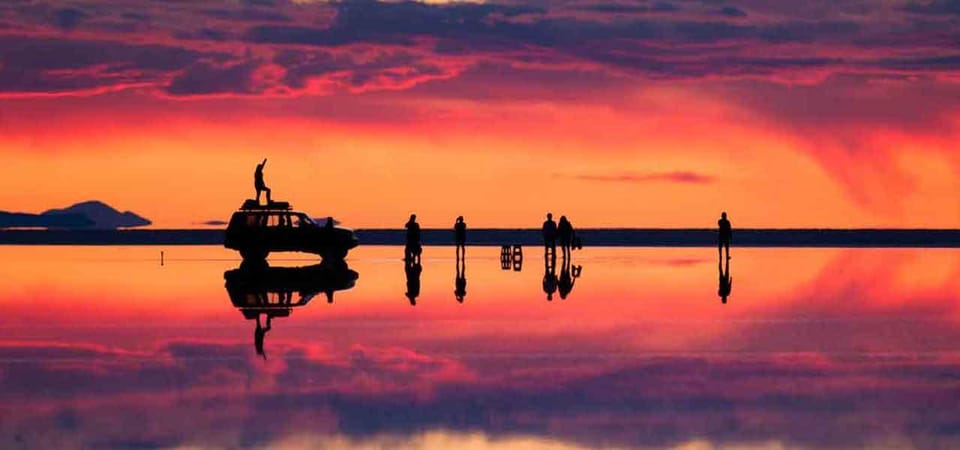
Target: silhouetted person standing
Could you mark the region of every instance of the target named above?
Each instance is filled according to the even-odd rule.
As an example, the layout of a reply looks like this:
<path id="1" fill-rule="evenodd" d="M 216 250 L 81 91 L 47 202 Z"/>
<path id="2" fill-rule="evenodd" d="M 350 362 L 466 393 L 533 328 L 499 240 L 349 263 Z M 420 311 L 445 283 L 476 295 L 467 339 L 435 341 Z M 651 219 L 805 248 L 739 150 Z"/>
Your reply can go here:
<path id="1" fill-rule="evenodd" d="M 557 231 L 564 259 L 565 258 L 569 258 L 574 232 L 572 225 L 565 216 L 561 216 L 558 224 Z"/>
<path id="2" fill-rule="evenodd" d="M 557 234 L 557 225 L 552 218 L 552 213 L 547 213 L 546 220 L 543 224 L 542 229 L 542 233 L 545 249 L 545 254 L 553 254 L 555 259 L 555 253 Z"/>
<path id="3" fill-rule="evenodd" d="M 256 200 L 259 204 L 261 192 L 265 192 L 266 196 L 266 200 L 268 204 L 272 202 L 271 195 L 271 190 L 265 185 L 263 171 L 264 167 L 267 162 L 267 159 L 264 159 L 261 163 L 257 165 L 255 172 L 255 178 Z"/>
<path id="4" fill-rule="evenodd" d="M 418 262 L 421 252 L 422 252 L 420 227 L 416 220 L 416 214 L 411 214 L 410 218 L 406 224 L 406 236 L 405 259 L 416 259 Z"/>
<path id="5" fill-rule="evenodd" d="M 409 299 L 411 306 L 416 306 L 416 299 L 420 294 L 420 288 L 421 284 L 420 280 L 420 276 L 422 272 L 422 266 L 419 261 L 412 260 L 412 258 L 405 261 L 405 265 L 406 285 L 407 289 L 405 293 L 406 297 Z"/>
<path id="6" fill-rule="evenodd" d="M 718 261 L 718 296 L 720 296 L 723 304 L 727 304 L 727 299 L 732 291 L 732 278 L 730 274 L 730 263 L 728 258 L 726 261 L 726 270 L 724 273 L 723 263 L 722 259 Z"/>
<path id="7" fill-rule="evenodd" d="M 459 255 L 462 250 L 465 254 L 466 226 L 464 221 L 463 216 L 458 216 L 455 223 L 454 228 L 456 250 L 458 255 Z"/>
<path id="8" fill-rule="evenodd" d="M 722 258 L 722 255 L 724 247 L 726 248 L 726 253 L 728 260 L 730 257 L 730 244 L 732 236 L 732 229 L 731 224 L 727 218 L 726 212 L 722 212 L 721 217 L 718 221 L 719 234 L 718 245 L 718 252 Z"/>
<path id="9" fill-rule="evenodd" d="M 260 315 L 258 315 L 256 319 L 255 340 L 255 348 L 258 355 L 262 356 L 265 361 L 266 357 L 264 349 L 264 341 L 266 333 L 271 330 L 271 316 L 267 312 L 266 317 L 265 326 L 261 326 L 260 319 Z"/>

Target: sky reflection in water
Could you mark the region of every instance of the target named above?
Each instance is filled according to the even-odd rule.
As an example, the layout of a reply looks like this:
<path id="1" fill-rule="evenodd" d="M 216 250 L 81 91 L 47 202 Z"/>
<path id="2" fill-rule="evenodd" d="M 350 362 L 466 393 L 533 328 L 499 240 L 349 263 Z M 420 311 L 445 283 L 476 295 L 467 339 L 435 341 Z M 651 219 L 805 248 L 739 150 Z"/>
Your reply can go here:
<path id="1" fill-rule="evenodd" d="M 573 255 L 582 272 L 566 299 L 547 300 L 543 289 L 544 265 L 537 248 L 527 248 L 522 272 L 500 269 L 499 248 L 468 248 L 464 302 L 455 298 L 457 272 L 453 248 L 425 248 L 416 307 L 404 295 L 409 291 L 400 248 L 361 247 L 351 254 L 349 267 L 360 274 L 353 288 L 334 292 L 332 304 L 322 292 L 284 317 L 274 317 L 264 337 L 264 357 L 255 352 L 256 320 L 235 308 L 224 286 L 224 273 L 239 265 L 233 253 L 211 247 L 166 248 L 166 264 L 160 267 L 158 247 L 2 247 L 0 257 L 5 289 L 0 295 L 0 448 L 237 446 L 450 448 L 575 447 L 671 447 L 944 448 L 960 445 L 960 326 L 960 254 L 945 250 L 734 249 L 730 270 L 734 286 L 726 306 L 719 301 L 717 256 L 712 249 L 588 249 Z M 314 260 L 274 260 L 273 266 L 308 266 Z"/>

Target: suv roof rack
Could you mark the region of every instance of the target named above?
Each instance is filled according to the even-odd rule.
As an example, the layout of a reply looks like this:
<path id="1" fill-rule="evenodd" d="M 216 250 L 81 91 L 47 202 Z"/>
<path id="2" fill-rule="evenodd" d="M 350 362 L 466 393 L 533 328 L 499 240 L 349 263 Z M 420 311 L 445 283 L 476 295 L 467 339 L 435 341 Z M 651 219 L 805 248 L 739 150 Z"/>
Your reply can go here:
<path id="1" fill-rule="evenodd" d="M 289 202 L 279 201 L 271 201 L 265 205 L 261 205 L 256 199 L 246 199 L 239 210 L 273 211 L 289 211 L 293 209 Z"/>

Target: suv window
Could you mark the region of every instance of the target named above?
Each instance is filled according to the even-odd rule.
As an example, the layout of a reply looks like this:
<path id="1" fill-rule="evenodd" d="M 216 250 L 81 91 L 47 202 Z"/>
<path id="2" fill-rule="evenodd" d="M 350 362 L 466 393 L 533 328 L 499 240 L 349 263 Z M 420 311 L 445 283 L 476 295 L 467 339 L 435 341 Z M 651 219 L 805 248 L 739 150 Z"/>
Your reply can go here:
<path id="1" fill-rule="evenodd" d="M 295 227 L 299 227 L 310 226 L 314 224 L 307 216 L 298 214 L 291 216 L 292 220 L 292 225 Z"/>
<path id="2" fill-rule="evenodd" d="M 238 218 L 244 226 L 249 228 L 276 227 L 293 227 L 310 226 L 314 224 L 307 215 L 286 213 L 268 213 L 266 214 L 247 214 Z"/>

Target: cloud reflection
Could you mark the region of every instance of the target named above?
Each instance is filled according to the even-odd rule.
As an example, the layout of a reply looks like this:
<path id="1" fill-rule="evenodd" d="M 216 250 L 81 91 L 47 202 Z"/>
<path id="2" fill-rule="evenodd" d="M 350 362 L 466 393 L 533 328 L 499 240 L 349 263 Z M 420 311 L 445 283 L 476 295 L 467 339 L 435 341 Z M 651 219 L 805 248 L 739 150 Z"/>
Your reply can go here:
<path id="1" fill-rule="evenodd" d="M 680 447 L 699 437 L 713 445 L 778 441 L 790 447 L 864 447 L 890 437 L 931 439 L 941 443 L 955 442 L 955 418 L 949 414 L 960 379 L 959 355 L 843 355 L 793 354 L 758 356 L 690 355 L 610 358 L 601 355 L 572 358 L 561 355 L 524 355 L 437 357 L 397 348 L 333 348 L 289 342 L 277 346 L 269 363 L 258 361 L 244 344 L 177 341 L 141 354 L 103 348 L 56 345 L 5 345 L 0 349 L 7 435 L 73 435 L 81 445 L 97 443 L 112 447 L 158 432 L 165 440 L 150 443 L 194 446 L 224 430 L 225 423 L 247 423 L 230 431 L 242 434 L 251 426 L 249 447 L 294 442 L 298 434 L 311 431 L 314 419 L 335 436 L 322 438 L 332 444 L 375 445 L 386 434 L 404 447 L 429 448 L 451 440 L 486 448 L 510 448 L 511 436 L 548 436 L 569 446 Z M 574 363 L 573 370 L 554 370 L 538 374 L 530 368 Z M 449 430 L 454 436 L 417 436 L 430 430 Z M 125 416 L 136 410 L 141 419 L 127 424 Z M 188 418 L 192 426 L 181 428 L 170 423 Z M 206 444 L 231 446 L 235 442 L 219 441 Z"/>
<path id="2" fill-rule="evenodd" d="M 93 326 L 103 315 L 75 310 L 66 322 L 57 317 L 0 328 L 0 447 L 305 447 L 500 448 L 524 447 L 587 448 L 951 448 L 960 444 L 955 400 L 960 384 L 960 352 L 956 351 L 956 256 L 949 252 L 886 250 L 738 250 L 736 302 L 718 304 L 713 264 L 673 264 L 713 249 L 658 250 L 645 260 L 646 250 L 586 250 L 577 254 L 591 270 L 575 301 L 544 303 L 539 290 L 540 270 L 502 273 L 494 250 L 471 265 L 471 301 L 460 304 L 450 299 L 449 259 L 424 271 L 422 307 L 411 308 L 397 298 L 405 282 L 397 261 L 362 257 L 354 261 L 367 280 L 330 305 L 323 302 L 302 307 L 270 336 L 270 359 L 264 362 L 249 347 L 249 323 L 225 300 L 220 263 L 209 263 L 212 296 L 192 295 L 188 276 L 173 272 L 181 284 L 158 283 L 151 293 L 165 301 L 111 301 L 112 311 L 155 305 L 154 314 L 164 314 L 177 304 L 181 328 L 147 320 L 132 341 L 128 329 Z M 24 302 L 15 296 L 0 300 L 5 316 L 15 316 Z M 224 315 L 209 316 L 195 299 L 216 300 Z M 47 304 L 74 306 L 81 301 L 68 295 Z M 116 291 L 116 278 L 92 291 Z"/>

